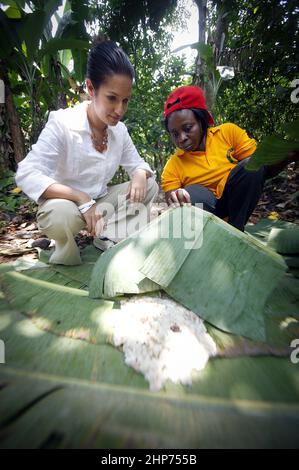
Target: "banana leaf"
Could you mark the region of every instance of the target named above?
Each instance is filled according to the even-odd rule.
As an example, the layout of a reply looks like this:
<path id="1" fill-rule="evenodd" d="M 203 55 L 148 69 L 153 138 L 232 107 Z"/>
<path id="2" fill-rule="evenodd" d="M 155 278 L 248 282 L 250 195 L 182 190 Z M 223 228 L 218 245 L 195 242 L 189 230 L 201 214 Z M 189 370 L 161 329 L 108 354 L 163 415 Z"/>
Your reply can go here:
<path id="1" fill-rule="evenodd" d="M 298 230 L 298 225 L 293 223 L 284 221 L 279 219 L 273 220 L 269 219 L 261 219 L 257 224 L 247 225 L 245 228 L 247 233 L 251 234 L 263 243 L 269 246 L 280 254 L 284 254 L 284 260 L 289 269 L 289 271 L 295 278 L 299 278 L 299 257 L 296 253 L 299 241 Z"/>
<path id="2" fill-rule="evenodd" d="M 299 227 L 292 229 L 288 229 L 272 228 L 270 233 L 268 239 L 267 245 L 279 253 L 286 255 L 299 255 Z"/>
<path id="3" fill-rule="evenodd" d="M 78 287 L 78 283 L 83 289 L 88 287 L 90 277 L 95 263 L 98 259 L 102 252 L 94 247 L 93 245 L 89 245 L 81 251 L 81 255 L 82 265 L 78 266 L 65 266 L 57 264 L 50 264 L 49 266 L 52 271 L 59 273 L 70 280 L 74 281 L 74 287 Z M 39 250 L 39 260 L 44 263 L 48 263 L 50 257 L 53 252 L 53 249 L 49 250 Z"/>
<path id="4" fill-rule="evenodd" d="M 40 374 L 33 371 L 28 373 L 8 367 L 1 375 L 1 399 L 0 448 L 107 448 L 213 448 L 238 447 L 254 448 L 258 447 L 289 448 L 298 446 L 297 432 L 299 423 L 299 408 L 298 404 L 264 403 L 259 400 L 249 401 L 224 399 L 189 394 L 182 396 L 151 394 L 141 390 L 104 384 L 95 384 L 90 381 L 63 378 L 56 375 Z"/>
<path id="5" fill-rule="evenodd" d="M 22 311 L 37 325 L 43 330 L 52 332 L 57 335 L 62 335 L 76 338 L 77 337 L 93 343 L 98 343 L 105 342 L 111 331 L 106 331 L 100 327 L 105 321 L 105 316 L 110 312 L 114 305 L 114 301 L 94 301 L 88 297 L 88 292 L 84 290 L 67 286 L 70 282 L 68 278 L 64 278 L 59 274 L 46 269 L 43 272 L 34 270 L 25 274 L 14 272 L 9 272 L 4 274 L 1 281 L 2 289 L 7 300 L 16 309 Z M 48 282 L 54 276 L 54 282 Z M 65 286 L 60 280 L 65 279 Z M 64 306 L 62 316 L 61 305 Z M 44 275 L 47 281 L 41 279 Z"/>
<path id="6" fill-rule="evenodd" d="M 298 119 L 290 123 L 285 124 L 283 127 L 283 128 L 285 132 L 288 137 L 297 141 L 298 141 L 299 137 L 299 121 Z"/>
<path id="7" fill-rule="evenodd" d="M 0 371 L 0 448 L 134 448 L 277 447 L 296 447 L 298 443 L 296 431 L 299 423 L 299 386 L 297 368 L 288 358 L 262 357 L 238 357 L 249 354 L 243 339 L 211 327 L 222 357 L 211 360 L 203 372 L 195 376 L 191 387 L 167 384 L 163 391 L 155 394 L 148 392 L 148 384 L 142 376 L 124 364 L 122 353 L 109 344 L 109 331 L 105 326 L 105 317 L 119 307 L 118 301 L 90 299 L 84 290 L 68 287 L 70 279 L 49 269 L 34 269 L 17 273 L 9 266 L 1 266 L 1 283 L 5 296 L 0 302 L 0 332 L 6 348 L 6 364 Z M 287 295 L 277 312 L 289 307 Z M 279 350 L 265 351 L 260 349 L 259 354 L 280 354 Z M 285 335 L 282 346 L 286 346 L 291 336 Z M 250 354 L 256 354 L 252 348 Z"/>
<path id="8" fill-rule="evenodd" d="M 298 228 L 298 225 L 290 222 L 285 221 L 280 219 L 274 220 L 267 218 L 263 218 L 258 223 L 254 224 L 247 224 L 245 228 L 246 232 L 260 240 L 267 242 L 270 233 L 272 228 L 289 229 L 287 228 L 293 229 Z"/>
<path id="9" fill-rule="evenodd" d="M 267 343 L 256 342 L 220 330 L 214 326 L 206 324 L 217 345 L 218 357 L 211 359 L 205 369 L 194 376 L 192 385 L 188 387 L 168 383 L 160 393 L 150 393 L 145 378 L 124 364 L 122 352 L 110 345 L 111 331 L 106 320 L 120 305 L 121 297 L 106 300 L 89 298 L 85 282 L 73 279 L 77 274 L 56 271 L 56 267 L 29 269 L 17 274 L 11 266 L 1 265 L 0 284 L 4 293 L 0 300 L 0 337 L 4 341 L 6 362 L 0 369 L 0 448 L 238 448 L 291 448 L 298 447 L 299 401 L 298 366 L 290 361 L 290 341 L 298 336 L 299 281 L 286 273 L 266 299 L 264 315 Z M 88 246 L 84 263 L 92 263 L 100 253 Z M 185 253 L 178 258 L 183 267 Z"/>
<path id="10" fill-rule="evenodd" d="M 15 309 L 22 308 L 22 314 L 31 319 L 32 323 L 42 330 L 51 332 L 57 335 L 81 339 L 93 343 L 104 344 L 110 341 L 112 331 L 107 321 L 114 308 L 120 309 L 119 298 L 113 302 L 109 301 L 91 301 L 85 293 L 76 291 L 83 288 L 80 284 L 48 269 L 34 269 L 21 273 L 7 272 L 2 277 L 2 286 L 5 297 Z M 290 355 L 290 342 L 298 336 L 299 302 L 299 282 L 289 276 L 285 276 L 274 291 L 267 299 L 264 319 L 266 324 L 267 344 L 253 341 L 234 335 L 229 334 L 209 325 L 209 330 L 216 334 L 216 343 L 218 347 L 218 355 L 225 357 L 245 355 L 260 355 L 271 354 L 281 356 Z M 64 303 L 69 297 L 70 299 L 64 312 L 67 320 L 62 320 L 60 305 Z M 103 333 L 95 336 L 94 325 L 95 318 Z M 88 312 L 92 309 L 92 321 Z M 72 308 L 76 302 L 76 311 Z M 287 320 L 292 318 L 291 324 Z M 61 286 L 67 287 L 61 290 Z"/>
<path id="11" fill-rule="evenodd" d="M 266 298 L 283 276 L 286 268 L 282 258 L 273 251 L 261 244 L 254 238 L 241 232 L 210 213 L 194 207 L 183 207 L 167 211 L 138 232 L 101 255 L 94 268 L 88 289 L 92 298 L 109 298 L 126 293 L 140 293 L 145 285 L 144 291 L 163 288 L 168 295 L 212 324 L 225 331 L 242 335 L 254 340 L 265 340 L 263 312 Z M 183 229 L 186 236 L 179 235 L 179 229 Z M 167 237 L 160 236 L 167 233 Z"/>
<path id="12" fill-rule="evenodd" d="M 263 165 L 270 165 L 278 163 L 286 159 L 289 152 L 299 150 L 299 120 L 294 121 L 294 122 L 286 124 L 284 129 L 287 136 L 287 138 L 285 139 L 276 135 L 266 136 L 258 146 L 256 150 L 251 157 L 249 162 L 246 165 L 246 169 L 254 171 L 259 169 Z"/>

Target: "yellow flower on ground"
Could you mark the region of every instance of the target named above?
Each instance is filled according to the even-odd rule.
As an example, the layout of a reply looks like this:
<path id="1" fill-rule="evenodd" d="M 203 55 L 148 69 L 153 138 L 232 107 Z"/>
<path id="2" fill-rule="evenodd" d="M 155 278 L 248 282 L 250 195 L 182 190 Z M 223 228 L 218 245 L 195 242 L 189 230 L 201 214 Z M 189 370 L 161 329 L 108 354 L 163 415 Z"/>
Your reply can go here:
<path id="1" fill-rule="evenodd" d="M 11 193 L 18 194 L 22 191 L 21 188 L 17 187 L 15 187 L 12 191 L 11 189 Z"/>
<path id="2" fill-rule="evenodd" d="M 278 220 L 279 218 L 279 214 L 277 212 L 273 211 L 268 215 L 268 219 L 274 220 Z"/>

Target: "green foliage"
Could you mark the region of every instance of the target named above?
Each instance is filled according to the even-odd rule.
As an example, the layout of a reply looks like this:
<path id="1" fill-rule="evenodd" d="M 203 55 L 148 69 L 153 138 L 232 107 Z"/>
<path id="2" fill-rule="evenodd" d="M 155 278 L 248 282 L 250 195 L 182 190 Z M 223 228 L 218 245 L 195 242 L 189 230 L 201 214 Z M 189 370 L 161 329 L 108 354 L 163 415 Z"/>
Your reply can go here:
<path id="1" fill-rule="evenodd" d="M 0 49 L 0 55 L 5 61 L 12 90 L 26 140 L 27 148 L 35 142 L 45 122 L 49 111 L 72 104 L 79 100 L 78 91 L 82 90 L 86 69 L 86 61 L 89 36 L 86 25 L 90 25 L 91 31 L 97 21 L 97 28 L 109 34 L 112 39 L 118 40 L 131 57 L 138 73 L 133 98 L 126 121 L 141 155 L 157 168 L 160 173 L 170 149 L 168 138 L 164 133 L 161 121 L 164 100 L 172 87 L 181 84 L 182 76 L 185 72 L 184 61 L 169 56 L 166 48 L 171 36 L 163 30 L 172 18 L 176 1 L 166 1 L 155 4 L 148 2 L 146 8 L 138 2 L 105 2 L 100 5 L 91 2 L 66 1 L 62 18 L 55 16 L 58 21 L 58 27 L 54 38 L 52 34 L 49 19 L 61 2 L 31 2 L 32 12 L 25 11 L 25 2 L 15 5 L 17 19 L 8 17 L 9 10 L 1 11 L 0 21 L 9 39 L 9 47 Z M 114 181 L 123 181 L 125 175 L 120 170 Z M 148 103 L 143 109 L 139 105 L 146 95 Z M 39 23 L 32 36 L 30 32 L 34 21 Z M 126 19 L 119 29 L 119 18 L 124 15 Z M 128 14 L 131 10 L 135 12 L 132 17 Z"/>
<path id="2" fill-rule="evenodd" d="M 133 96 L 125 120 L 127 126 L 135 144 L 141 156 L 157 171 L 157 175 L 160 176 L 167 159 L 173 150 L 172 144 L 163 124 L 163 109 L 164 103 L 170 91 L 183 83 L 186 69 L 184 60 L 173 57 L 163 57 L 162 50 L 154 56 L 137 58 L 137 75 L 136 86 L 134 87 Z"/>
<path id="3" fill-rule="evenodd" d="M 63 24 L 57 31 L 58 36 L 53 39 L 51 18 L 61 4 L 63 0 L 52 0 L 48 2 L 28 2 L 26 11 L 24 4 L 15 6 L 19 13 L 18 18 L 7 16 L 11 13 L 6 10 L 0 10 L 0 57 L 11 81 L 10 86 L 17 100 L 20 96 L 25 98 L 22 104 L 26 109 L 26 113 L 30 113 L 30 120 L 24 123 L 21 119 L 21 125 L 28 133 L 28 146 L 35 142 L 45 122 L 48 111 L 63 106 L 67 106 L 67 96 L 72 99 L 68 79 L 62 76 L 59 50 L 73 50 L 74 68 L 79 80 L 83 81 L 85 73 L 87 52 L 89 45 L 87 34 L 83 37 L 78 35 L 78 27 L 84 23 L 84 17 L 79 17 L 76 11 L 72 12 L 76 19 L 69 15 L 62 17 Z M 28 8 L 32 8 L 33 12 L 28 12 Z M 14 90 L 14 84 L 18 86 Z"/>
<path id="4" fill-rule="evenodd" d="M 270 165 L 278 163 L 286 159 L 288 153 L 294 151 L 299 151 L 299 120 L 298 120 L 283 126 L 282 130 L 286 133 L 286 138 L 281 137 L 274 135 L 266 137 L 259 145 L 256 151 L 255 151 L 246 167 L 249 170 L 258 170 L 263 165 Z"/>
<path id="5" fill-rule="evenodd" d="M 261 0 L 257 5 L 253 2 L 238 0 L 230 11 L 228 18 L 229 25 L 225 40 L 225 46 L 221 59 L 221 64 L 235 66 L 235 78 L 222 84 L 214 112 L 218 123 L 227 122 L 234 122 L 249 131 L 256 139 L 260 140 L 266 135 L 282 133 L 282 127 L 285 123 L 294 120 L 297 112 L 296 106 L 291 100 L 291 82 L 297 75 L 297 58 L 296 45 L 298 41 L 298 31 L 297 27 L 298 11 L 297 1 L 291 0 L 287 2 Z"/>
<path id="6" fill-rule="evenodd" d="M 156 170 L 159 177 L 172 148 L 171 144 L 163 126 L 163 104 L 171 89 L 191 81 L 192 71 L 187 69 L 185 61 L 170 53 L 171 29 L 181 28 L 188 13 L 181 3 L 174 0 L 153 1 L 121 0 L 107 0 L 100 2 L 93 0 L 67 0 L 61 19 L 57 14 L 57 8 L 62 2 L 57 0 L 47 2 L 38 1 L 1 2 L 10 8 L 0 10 L 0 59 L 6 67 L 15 102 L 28 148 L 35 142 L 51 110 L 75 104 L 80 98 L 84 83 L 87 52 L 92 36 L 100 30 L 119 43 L 129 55 L 135 67 L 137 75 L 133 95 L 125 121 L 140 153 Z M 296 76 L 296 44 L 297 38 L 296 15 L 298 11 L 294 0 L 287 2 L 262 0 L 259 5 L 243 0 L 226 1 L 210 0 L 207 6 L 207 22 L 208 44 L 192 44 L 199 50 L 203 63 L 202 71 L 208 103 L 213 112 L 216 123 L 234 122 L 244 128 L 259 141 L 266 135 L 281 134 L 283 124 L 296 118 L 296 107 L 290 98 L 291 90 L 290 83 Z M 222 81 L 215 65 L 234 66 L 235 76 L 232 80 Z M 221 20 L 227 27 L 219 45 L 216 41 Z M 53 13 L 58 23 L 57 31 L 53 37 L 51 24 Z M 122 182 L 127 176 L 120 170 L 112 182 Z"/>
<path id="7" fill-rule="evenodd" d="M 6 171 L 1 177 L 0 182 L 0 211 L 14 213 L 16 213 L 20 206 L 24 204 L 24 203 L 28 204 L 28 200 L 26 196 L 22 193 L 16 187 L 14 176 L 14 172 L 10 171 Z M 32 209 L 33 211 L 36 204 L 31 203 Z"/>

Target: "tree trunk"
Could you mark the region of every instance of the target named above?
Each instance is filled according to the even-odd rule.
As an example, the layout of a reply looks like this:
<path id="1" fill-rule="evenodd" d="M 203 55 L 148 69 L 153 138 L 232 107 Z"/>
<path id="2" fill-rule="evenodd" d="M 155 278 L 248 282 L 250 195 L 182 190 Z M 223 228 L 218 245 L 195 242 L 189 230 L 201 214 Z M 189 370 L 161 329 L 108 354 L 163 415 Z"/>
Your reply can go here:
<path id="1" fill-rule="evenodd" d="M 198 37 L 198 41 L 204 43 L 206 42 L 205 38 L 206 34 L 206 27 L 207 5 L 207 0 L 195 0 L 198 9 L 199 15 L 198 28 L 199 26 L 198 33 L 199 31 Z M 193 84 L 200 86 L 204 89 L 204 88 L 203 63 L 199 53 L 198 53 L 197 57 L 196 62 L 195 72 L 193 78 Z"/>
<path id="2" fill-rule="evenodd" d="M 9 126 L 9 132 L 11 136 L 12 146 L 13 144 L 15 167 L 25 156 L 25 143 L 23 134 L 13 99 L 13 96 L 10 87 L 7 71 L 3 63 L 0 62 L 0 78 L 4 81 L 5 89 L 5 99 L 6 115 L 8 120 Z M 9 167 L 9 163 L 7 166 Z"/>
<path id="3" fill-rule="evenodd" d="M 217 19 L 215 36 L 214 40 L 215 48 L 215 61 L 216 65 L 220 65 L 220 58 L 223 47 L 224 41 L 227 34 L 228 26 L 228 13 L 230 6 L 224 1 L 217 5 Z M 228 64 L 223 64 L 226 65 Z"/>
<path id="4" fill-rule="evenodd" d="M 54 58 L 53 57 L 53 62 L 52 62 L 55 75 L 56 75 L 56 79 L 59 85 L 60 89 L 64 90 L 63 78 L 62 77 L 60 65 L 58 61 Z M 62 109 L 68 108 L 66 94 L 62 91 L 60 93 L 59 91 L 57 98 L 56 109 L 64 108 Z"/>

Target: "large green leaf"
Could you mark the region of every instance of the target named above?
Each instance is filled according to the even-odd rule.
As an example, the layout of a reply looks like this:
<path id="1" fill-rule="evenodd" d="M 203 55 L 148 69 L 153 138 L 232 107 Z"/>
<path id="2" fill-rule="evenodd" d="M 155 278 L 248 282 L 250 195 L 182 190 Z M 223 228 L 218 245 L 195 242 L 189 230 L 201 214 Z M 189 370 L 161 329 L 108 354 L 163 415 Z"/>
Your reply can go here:
<path id="1" fill-rule="evenodd" d="M 270 247 L 279 253 L 287 255 L 292 255 L 299 254 L 299 225 L 298 227 L 290 229 L 272 228 L 268 238 L 268 246 Z"/>
<path id="2" fill-rule="evenodd" d="M 276 287 L 276 289 L 270 293 L 267 299 L 266 306 L 265 305 L 267 314 L 278 316 L 284 315 L 299 318 L 299 281 L 290 274 L 288 272 L 282 279 Z"/>
<path id="3" fill-rule="evenodd" d="M 284 221 L 279 219 L 273 220 L 269 219 L 261 219 L 256 225 L 248 225 L 245 227 L 246 231 L 256 237 L 264 243 L 270 245 L 270 247 L 280 253 L 285 255 L 284 259 L 289 269 L 293 276 L 298 277 L 299 275 L 298 269 L 299 267 L 299 258 L 297 254 L 298 248 L 298 225 L 293 223 Z"/>
<path id="4" fill-rule="evenodd" d="M 77 49 L 75 43 L 72 48 L 72 54 L 74 62 L 74 67 L 75 75 L 77 79 L 80 83 L 83 83 L 85 79 L 87 66 L 87 51 L 82 50 L 78 48 Z"/>
<path id="5" fill-rule="evenodd" d="M 89 45 L 87 41 L 74 39 L 66 39 L 54 38 L 47 42 L 47 43 L 39 52 L 39 56 L 40 60 L 45 54 L 53 54 L 55 53 L 59 50 L 72 49 L 76 50 L 78 49 L 83 50 L 87 50 Z"/>
<path id="6" fill-rule="evenodd" d="M 17 32 L 17 24 L 19 27 L 22 23 L 22 20 L 18 19 L 9 19 L 4 12 L 0 8 L 0 58 L 5 58 L 9 56 L 11 52 L 14 47 L 21 49 L 21 41 Z"/>
<path id="7" fill-rule="evenodd" d="M 12 6 L 4 12 L 0 9 L 0 21 L 2 29 L 6 36 L 5 47 L 7 50 L 7 40 L 8 38 L 9 47 L 5 54 L 5 49 L 1 50 L 1 56 L 9 55 L 10 49 L 14 47 L 17 47 L 21 53 L 26 55 L 26 60 L 29 66 L 32 65 L 34 60 L 37 56 L 44 34 L 47 36 L 46 31 L 49 26 L 51 17 L 58 7 L 62 4 L 62 0 L 50 0 L 45 3 L 43 10 L 40 5 L 36 6 L 36 10 L 31 13 L 24 12 L 21 8 L 20 2 L 12 2 Z M 0 32 L 0 40 L 3 33 Z"/>
<path id="8" fill-rule="evenodd" d="M 26 15 L 22 29 L 21 35 L 21 39 L 25 41 L 26 47 L 26 57 L 29 63 L 33 63 L 35 57 L 39 49 L 40 43 L 42 39 L 44 29 L 47 23 L 48 18 L 44 10 L 37 10 L 32 13 Z"/>
<path id="9" fill-rule="evenodd" d="M 163 392 L 149 394 L 145 381 L 137 374 L 124 365 L 121 353 L 109 346 L 90 343 L 74 337 L 63 337 L 44 330 L 15 311 L 3 309 L 0 318 L 1 337 L 5 340 L 7 366 L 1 370 L 0 379 L 1 388 L 0 413 L 0 448 L 28 447 L 55 448 L 101 447 L 118 448 L 131 446 L 148 448 L 163 447 L 292 447 L 296 445 L 295 430 L 299 423 L 299 410 L 298 403 L 299 385 L 295 367 L 287 360 L 273 358 L 220 359 L 212 361 L 201 375 L 194 379 L 192 387 L 167 386 Z"/>
<path id="10" fill-rule="evenodd" d="M 5 0 L 0 2 L 4 5 L 8 5 L 12 7 L 18 6 L 21 10 L 22 9 L 25 7 L 25 0 Z"/>
<path id="11" fill-rule="evenodd" d="M 288 138 L 292 139 L 298 142 L 299 138 L 299 119 L 296 120 L 290 123 L 285 124 L 283 127 L 284 130 Z"/>
<path id="12" fill-rule="evenodd" d="M 265 340 L 263 311 L 267 297 L 284 274 L 286 266 L 281 257 L 252 237 L 241 232 L 213 215 L 199 209 L 183 207 L 166 212 L 135 234 L 104 253 L 95 265 L 90 282 L 90 294 L 92 298 L 102 297 L 107 298 L 126 293 L 140 293 L 145 284 L 147 290 L 161 287 L 175 300 L 193 311 L 212 324 L 226 331 L 243 335 L 256 340 Z M 178 229 L 183 229 L 189 238 L 179 235 Z M 147 284 L 148 280 L 154 283 L 152 287 Z M 202 236 L 203 243 L 199 245 Z"/>
<path id="13" fill-rule="evenodd" d="M 16 6 L 12 6 L 5 10 L 5 13 L 8 18 L 21 18 L 22 16 L 20 9 L 15 5 Z"/>
<path id="14" fill-rule="evenodd" d="M 9 272 L 3 275 L 2 287 L 6 298 L 14 308 L 24 311 L 32 320 L 36 324 L 42 329 L 50 331 L 58 335 L 62 335 L 81 338 L 92 343 L 102 342 L 106 342 L 111 331 L 105 328 L 105 318 L 114 306 L 114 301 L 93 300 L 88 297 L 88 293 L 85 290 L 66 286 L 70 282 L 68 278 L 63 278 L 66 281 L 62 283 L 58 275 L 52 272 L 47 268 L 44 270 L 37 270 L 29 271 L 24 274 L 13 272 Z M 54 282 L 51 281 L 54 275 Z"/>
<path id="15" fill-rule="evenodd" d="M 170 395 L 154 394 L 130 388 L 67 379 L 47 374 L 27 373 L 10 368 L 1 374 L 1 429 L 0 448 L 175 448 L 272 447 L 297 447 L 297 431 L 299 423 L 299 405 L 265 404 L 259 401 L 245 402 L 190 395 L 182 397 Z"/>
<path id="16" fill-rule="evenodd" d="M 63 0 L 47 0 L 44 5 L 44 9 L 46 13 L 48 20 L 50 20 L 53 15 L 63 3 Z"/>
<path id="17" fill-rule="evenodd" d="M 245 228 L 246 232 L 263 241 L 267 242 L 269 234 L 272 228 L 287 229 L 295 229 L 299 226 L 293 223 L 282 220 L 281 219 L 273 220 L 269 218 L 260 219 L 259 223 L 249 225 L 248 223 Z"/>
<path id="18" fill-rule="evenodd" d="M 0 303 L 0 332 L 6 348 L 6 363 L 0 371 L 0 447 L 68 448 L 85 447 L 146 447 L 294 447 L 296 443 L 296 432 L 299 422 L 299 385 L 297 367 L 289 358 L 261 357 L 257 358 L 237 357 L 248 354 L 282 354 L 278 349 L 265 349 L 265 345 L 259 345 L 209 327 L 210 334 L 214 337 L 222 357 L 233 357 L 233 359 L 212 359 L 202 373 L 194 375 L 193 384 L 189 388 L 168 383 L 161 393 L 148 393 L 148 384 L 141 376 L 124 364 L 122 353 L 108 344 L 110 331 L 105 327 L 105 317 L 119 307 L 118 302 L 89 299 L 86 292 L 68 286 L 75 281 L 55 271 L 56 267 L 40 268 L 15 273 L 10 266 L 2 266 L 1 284 L 6 295 Z M 92 246 L 83 255 L 91 262 L 96 254 Z M 278 309 L 279 313 L 288 309 L 288 294 Z M 282 343 L 283 348 L 291 336 L 285 334 Z M 269 304 L 277 302 L 272 298 Z"/>
<path id="19" fill-rule="evenodd" d="M 214 54 L 212 46 L 208 44 L 202 43 L 204 42 L 200 42 L 190 46 L 192 47 L 190 48 L 196 49 L 198 50 L 200 55 L 204 60 L 209 68 L 210 69 L 214 68 Z"/>
<path id="20" fill-rule="evenodd" d="M 60 272 L 60 266 L 31 269 L 16 273 L 11 266 L 2 265 L 1 283 L 6 298 L 0 301 L 0 334 L 6 347 L 6 363 L 0 372 L 0 447 L 67 448 L 89 447 L 100 448 L 141 447 L 145 448 L 186 447 L 295 447 L 297 443 L 296 430 L 299 423 L 299 386 L 297 366 L 287 357 L 290 353 L 289 343 L 299 332 L 293 315 L 299 314 L 298 287 L 299 281 L 286 276 L 267 300 L 265 315 L 266 322 L 267 344 L 254 342 L 207 325 L 209 332 L 216 342 L 220 358 L 212 359 L 201 373 L 194 375 L 192 386 L 188 387 L 168 383 L 161 392 L 153 394 L 147 391 L 148 385 L 142 376 L 124 364 L 122 353 L 109 344 L 111 332 L 104 321 L 120 304 L 114 301 L 91 300 L 83 289 L 85 277 L 72 280 L 77 276 L 76 271 L 67 267 Z M 100 252 L 90 245 L 82 254 L 83 266 L 91 266 Z M 276 357 L 243 357 L 239 356 L 280 356 Z M 98 263 L 105 258 L 104 254 L 99 257 Z"/>
<path id="21" fill-rule="evenodd" d="M 268 136 L 258 145 L 257 149 L 251 157 L 249 162 L 246 165 L 246 169 L 251 170 L 258 170 L 263 165 L 272 165 L 280 162 L 287 158 L 288 153 L 299 149 L 299 120 L 297 120 L 292 123 L 285 124 L 285 132 L 289 139 L 284 139 L 275 135 Z"/>
<path id="22" fill-rule="evenodd" d="M 57 19 L 58 25 L 57 30 L 55 36 L 57 38 L 61 38 L 65 31 L 70 25 L 74 25 L 76 23 L 75 22 L 72 17 L 72 12 L 70 11 L 66 11 L 61 18 L 57 15 L 56 21 Z"/>

